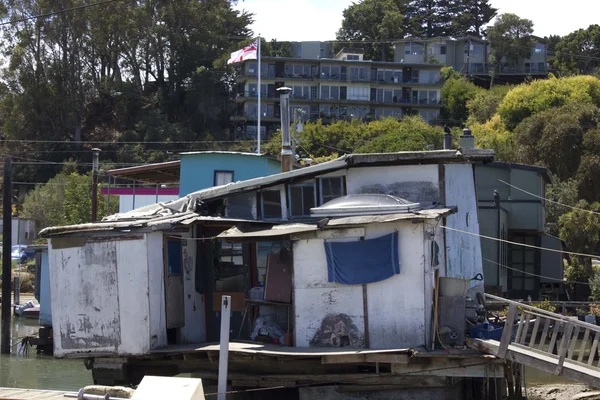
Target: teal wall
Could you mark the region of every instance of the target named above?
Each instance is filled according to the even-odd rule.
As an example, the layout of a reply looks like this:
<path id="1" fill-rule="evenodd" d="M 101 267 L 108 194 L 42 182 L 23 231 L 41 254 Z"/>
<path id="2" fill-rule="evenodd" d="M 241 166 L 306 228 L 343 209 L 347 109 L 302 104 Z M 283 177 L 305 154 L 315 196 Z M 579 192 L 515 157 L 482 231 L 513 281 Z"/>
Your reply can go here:
<path id="1" fill-rule="evenodd" d="M 181 154 L 180 177 L 180 189 L 179 196 L 182 197 L 193 192 L 210 187 L 214 186 L 214 177 L 215 171 L 234 171 L 234 181 L 240 181 L 275 174 L 281 172 L 281 164 L 276 160 L 270 157 L 239 153 L 216 153 Z"/>

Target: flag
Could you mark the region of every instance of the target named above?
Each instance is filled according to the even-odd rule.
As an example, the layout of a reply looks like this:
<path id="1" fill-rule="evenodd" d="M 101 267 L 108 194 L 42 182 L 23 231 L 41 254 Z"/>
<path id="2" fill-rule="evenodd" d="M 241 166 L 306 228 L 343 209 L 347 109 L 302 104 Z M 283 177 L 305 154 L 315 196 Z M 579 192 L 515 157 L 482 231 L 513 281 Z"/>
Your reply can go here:
<path id="1" fill-rule="evenodd" d="M 229 64 L 246 61 L 246 60 L 257 59 L 258 44 L 255 40 L 252 44 L 232 53 L 230 58 L 227 63 Z"/>

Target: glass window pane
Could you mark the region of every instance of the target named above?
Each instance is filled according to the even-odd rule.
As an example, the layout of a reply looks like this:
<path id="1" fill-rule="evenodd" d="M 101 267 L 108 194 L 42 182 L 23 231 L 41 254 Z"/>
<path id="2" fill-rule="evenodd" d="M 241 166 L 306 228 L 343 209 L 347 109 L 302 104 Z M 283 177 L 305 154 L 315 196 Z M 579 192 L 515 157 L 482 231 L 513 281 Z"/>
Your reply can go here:
<path id="1" fill-rule="evenodd" d="M 515 290 L 522 290 L 523 288 L 523 280 L 519 278 L 515 279 L 512 279 L 512 289 Z"/>
<path id="2" fill-rule="evenodd" d="M 524 286 L 525 290 L 531 290 L 531 291 L 535 290 L 535 280 L 533 279 L 525 279 L 525 284 Z"/>
<path id="3" fill-rule="evenodd" d="M 263 218 L 268 219 L 279 219 L 282 217 L 281 208 L 281 198 L 280 191 L 274 190 L 262 191 L 263 211 Z"/>
<path id="4" fill-rule="evenodd" d="M 301 215 L 306 215 L 306 216 L 310 215 L 310 208 L 314 208 L 315 206 L 315 202 L 314 195 L 315 197 L 314 187 L 312 186 L 304 186 L 302 187 L 303 191 L 303 214 Z"/>
<path id="5" fill-rule="evenodd" d="M 302 186 L 292 186 L 290 189 L 291 199 L 290 197 L 291 207 L 291 215 L 294 216 L 302 215 L 303 206 L 302 205 Z"/>

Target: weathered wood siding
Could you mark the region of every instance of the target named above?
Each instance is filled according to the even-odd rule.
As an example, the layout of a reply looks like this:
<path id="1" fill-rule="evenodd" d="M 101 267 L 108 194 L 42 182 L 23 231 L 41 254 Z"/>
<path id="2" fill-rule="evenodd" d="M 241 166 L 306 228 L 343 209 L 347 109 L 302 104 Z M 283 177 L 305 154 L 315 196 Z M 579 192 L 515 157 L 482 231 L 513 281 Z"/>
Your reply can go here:
<path id="1" fill-rule="evenodd" d="M 458 212 L 446 217 L 446 226 L 456 231 L 446 229 L 446 277 L 471 278 L 479 273 L 483 273 L 480 234 L 477 203 L 473 170 L 473 166 L 469 164 L 446 164 L 445 169 L 445 190 L 446 206 L 458 206 Z M 480 286 L 483 293 L 483 282 L 472 281 L 471 287 Z M 457 231 L 469 232 L 470 234 L 462 233 Z"/>
<path id="2" fill-rule="evenodd" d="M 149 326 L 148 311 L 149 307 L 148 276 L 146 253 L 146 241 L 144 237 L 124 240 L 100 238 L 82 243 L 80 239 L 51 239 L 50 244 L 50 281 L 52 297 L 52 320 L 55 333 L 55 355 L 60 357 L 75 353 L 88 353 L 143 354 L 149 350 Z"/>
<path id="3" fill-rule="evenodd" d="M 328 282 L 326 258 L 323 239 L 316 238 L 294 241 L 295 344 L 299 347 L 335 345 L 336 336 L 350 336 L 350 346 L 376 348 L 401 348 L 424 345 L 425 341 L 426 322 L 424 294 L 425 273 L 423 249 L 424 225 L 415 226 L 409 220 L 393 224 L 367 225 L 365 233 L 367 239 L 381 236 L 399 230 L 400 274 L 381 282 L 366 285 L 366 299 L 361 285 L 342 285 Z M 367 308 L 368 332 L 365 336 L 365 299 Z M 355 236 L 344 240 L 359 240 Z"/>

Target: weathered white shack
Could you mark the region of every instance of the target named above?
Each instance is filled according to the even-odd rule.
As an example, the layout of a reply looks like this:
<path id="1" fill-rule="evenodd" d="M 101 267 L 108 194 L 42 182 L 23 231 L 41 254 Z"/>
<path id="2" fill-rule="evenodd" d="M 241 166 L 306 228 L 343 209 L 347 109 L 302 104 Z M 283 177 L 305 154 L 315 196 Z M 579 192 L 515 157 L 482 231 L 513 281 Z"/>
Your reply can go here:
<path id="1" fill-rule="evenodd" d="M 366 353 L 363 360 L 401 360 L 416 349 L 431 350 L 435 340 L 434 299 L 436 276 L 470 279 L 482 272 L 481 249 L 473 168 L 473 161 L 491 162 L 494 153 L 486 150 L 468 149 L 439 151 L 347 155 L 333 161 L 285 173 L 233 183 L 196 192 L 178 200 L 108 217 L 102 222 L 77 226 L 48 228 L 41 233 L 50 239 L 50 266 L 55 356 L 94 358 L 94 379 L 100 383 L 133 382 L 148 366 L 149 357 L 170 355 L 159 364 L 169 373 L 212 371 L 216 365 L 209 363 L 216 348 L 204 343 L 218 341 L 221 294 L 232 295 L 232 339 L 274 340 L 256 329 L 257 316 L 264 317 L 280 330 L 277 340 L 287 345 L 273 351 L 257 345 L 241 345 L 229 353 L 296 357 L 300 354 L 318 363 L 309 368 L 322 375 L 332 372 L 330 348 L 336 349 L 335 357 L 356 356 L 357 348 Z M 328 259 L 326 244 L 348 242 L 367 243 L 390 234 L 394 272 L 384 278 L 347 283 L 331 278 L 332 262 Z M 317 212 L 333 199 L 362 194 L 392 195 L 419 206 L 399 211 L 369 206 L 353 214 Z M 485 363 L 443 376 L 494 376 L 495 370 Z M 209 355 L 203 368 L 199 359 L 173 358 L 178 351 Z M 394 371 L 436 369 L 436 361 L 425 365 L 396 366 Z M 233 364 L 242 373 L 262 373 L 265 365 L 248 363 L 248 368 Z M 483 292 L 483 282 L 471 282 L 470 293 Z M 355 261 L 366 261 L 376 253 L 359 254 Z M 111 361 L 124 368 L 106 367 Z M 379 350 L 395 354 L 383 358 Z M 280 364 L 275 370 L 284 373 Z"/>

